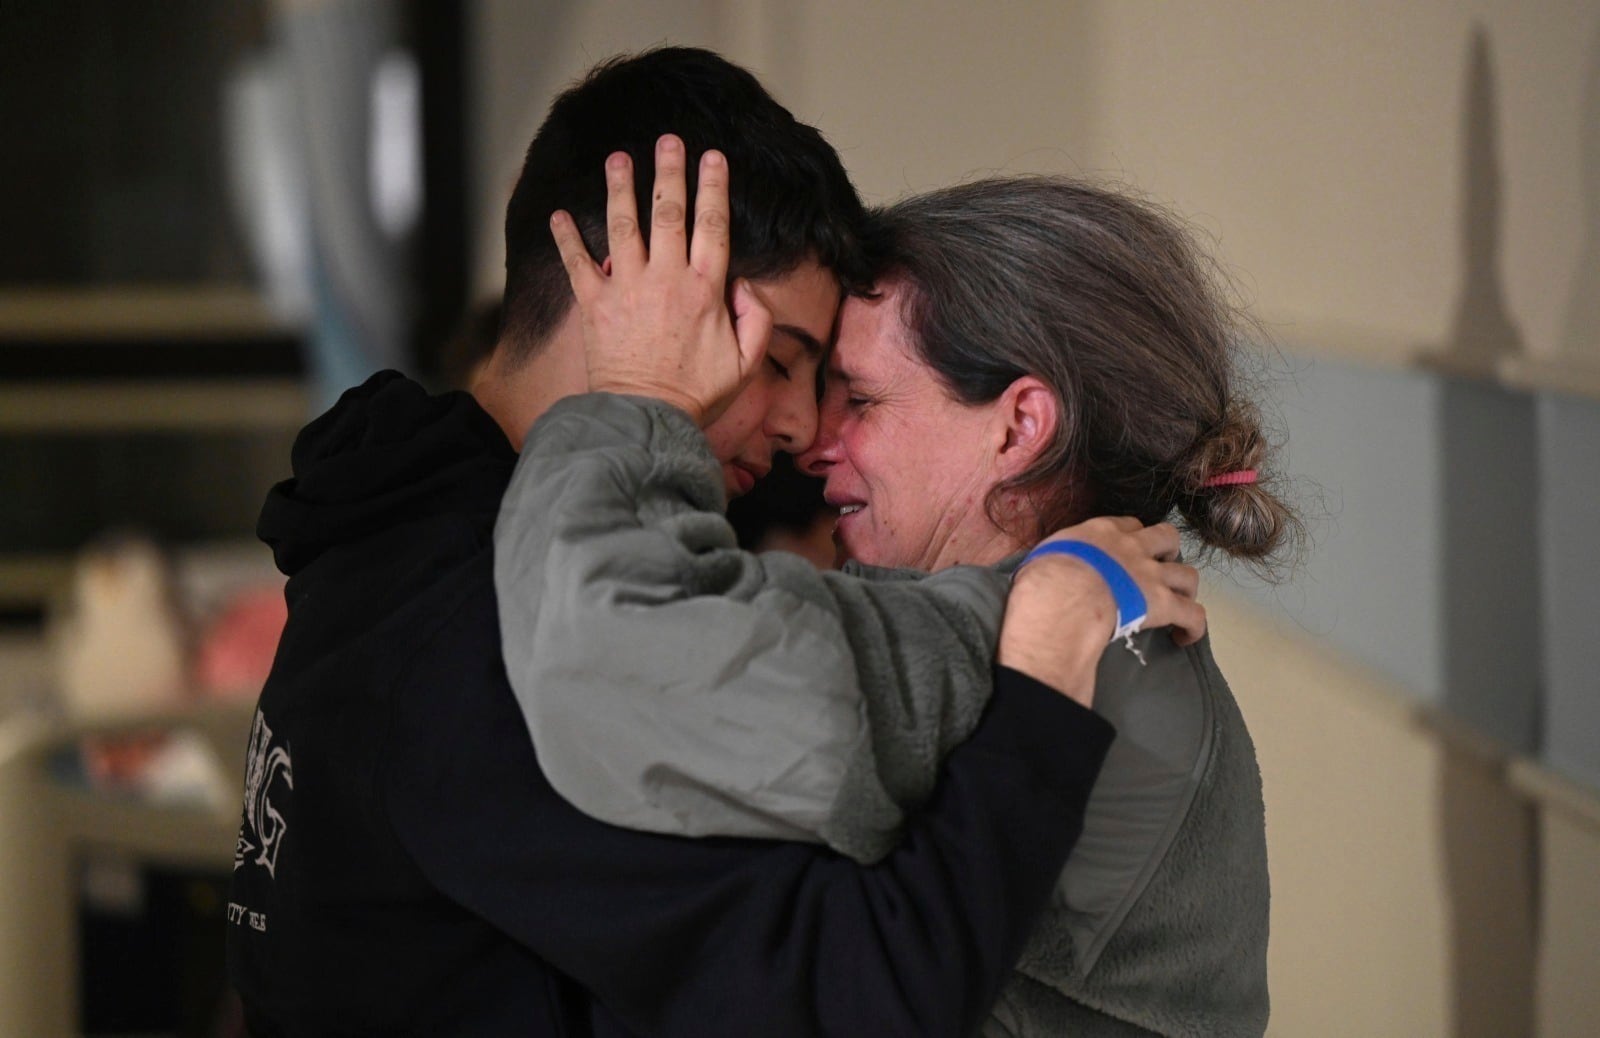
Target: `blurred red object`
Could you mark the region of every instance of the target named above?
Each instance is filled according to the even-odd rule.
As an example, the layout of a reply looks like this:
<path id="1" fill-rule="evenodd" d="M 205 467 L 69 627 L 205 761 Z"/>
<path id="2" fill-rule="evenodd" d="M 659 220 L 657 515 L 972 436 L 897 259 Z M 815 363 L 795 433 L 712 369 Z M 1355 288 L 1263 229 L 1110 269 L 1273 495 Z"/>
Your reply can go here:
<path id="1" fill-rule="evenodd" d="M 86 774 L 94 787 L 106 790 L 133 790 L 166 744 L 167 737 L 165 732 L 143 732 L 113 736 L 85 738 L 79 743 Z"/>
<path id="2" fill-rule="evenodd" d="M 204 694 L 217 697 L 254 696 L 259 693 L 270 670 L 287 617 L 287 609 L 282 585 L 250 589 L 234 595 L 202 636 L 195 662 L 195 683 Z"/>

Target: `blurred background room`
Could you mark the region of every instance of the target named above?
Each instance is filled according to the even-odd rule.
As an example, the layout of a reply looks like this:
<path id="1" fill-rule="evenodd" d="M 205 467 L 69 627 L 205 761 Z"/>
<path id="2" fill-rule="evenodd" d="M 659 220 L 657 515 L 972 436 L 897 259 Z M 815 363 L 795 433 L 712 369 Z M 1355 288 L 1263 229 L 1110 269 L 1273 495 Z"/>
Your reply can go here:
<path id="1" fill-rule="evenodd" d="M 1261 365 L 1313 531 L 1307 562 L 1277 586 L 1212 570 L 1206 588 L 1215 651 L 1252 726 L 1265 783 L 1273 888 L 1272 1035 L 1584 1036 L 1600 1033 L 1600 232 L 1600 0 L 1200 1 L 1013 0 L 6 0 L 0 7 L 0 518 L 0 1035 L 234 1034 L 220 953 L 250 714 L 283 620 L 282 581 L 251 531 L 267 486 L 286 475 L 294 431 L 347 388 L 383 366 L 458 386 L 494 333 L 504 203 L 550 96 L 605 56 L 668 42 L 709 46 L 750 67 L 800 118 L 821 128 L 872 202 L 995 172 L 1063 172 L 1106 180 L 1165 203 L 1194 222 L 1262 323 Z"/>

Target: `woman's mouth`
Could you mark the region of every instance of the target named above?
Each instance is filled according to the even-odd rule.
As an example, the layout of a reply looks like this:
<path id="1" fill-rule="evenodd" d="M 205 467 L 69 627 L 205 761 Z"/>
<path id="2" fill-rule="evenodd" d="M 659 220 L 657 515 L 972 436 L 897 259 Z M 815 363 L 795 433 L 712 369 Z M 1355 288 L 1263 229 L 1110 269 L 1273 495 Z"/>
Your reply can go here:
<path id="1" fill-rule="evenodd" d="M 836 503 L 838 514 L 831 536 L 836 549 L 836 564 L 852 557 L 853 553 L 850 543 L 852 526 L 859 521 L 855 518 L 866 508 L 865 503 L 854 502 L 850 503 Z"/>

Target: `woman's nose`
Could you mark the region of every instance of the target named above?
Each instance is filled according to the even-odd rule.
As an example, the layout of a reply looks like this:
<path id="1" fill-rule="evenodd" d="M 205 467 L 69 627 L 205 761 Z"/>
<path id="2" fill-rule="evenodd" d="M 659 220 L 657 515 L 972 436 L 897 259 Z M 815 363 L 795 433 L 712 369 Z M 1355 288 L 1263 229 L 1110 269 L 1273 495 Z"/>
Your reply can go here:
<path id="1" fill-rule="evenodd" d="M 815 477 L 825 477 L 830 469 L 838 460 L 838 438 L 825 420 L 823 421 L 815 439 L 810 448 L 797 456 L 795 460 L 797 466 L 802 472 Z"/>

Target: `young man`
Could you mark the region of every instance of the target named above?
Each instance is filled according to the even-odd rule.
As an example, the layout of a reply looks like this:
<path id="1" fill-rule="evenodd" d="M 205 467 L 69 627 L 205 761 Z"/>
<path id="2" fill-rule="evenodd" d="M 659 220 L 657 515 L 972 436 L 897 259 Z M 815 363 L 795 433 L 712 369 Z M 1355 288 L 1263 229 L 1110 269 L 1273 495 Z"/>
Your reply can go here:
<path id="1" fill-rule="evenodd" d="M 813 846 L 762 841 L 686 840 L 615 829 L 577 813 L 545 781 L 503 668 L 491 534 L 526 429 L 554 401 L 592 388 L 577 318 L 547 220 L 554 209 L 570 211 L 596 257 L 644 228 L 606 220 L 606 190 L 596 175 L 610 152 L 629 152 L 641 185 L 698 167 L 709 186 L 731 170 L 731 202 L 696 207 L 688 190 L 649 210 L 656 240 L 688 239 L 687 213 L 702 214 L 695 233 L 731 234 L 732 316 L 762 367 L 725 411 L 674 398 L 671 382 L 637 388 L 694 408 L 730 493 L 745 490 L 779 449 L 803 449 L 815 431 L 814 376 L 843 283 L 859 278 L 858 202 L 832 149 L 771 99 L 748 74 L 703 51 L 669 49 L 607 64 L 557 100 L 534 142 L 507 216 L 506 332 L 472 393 L 433 397 L 393 372 L 375 376 L 302 431 L 293 451 L 294 476 L 269 494 L 258 529 L 288 577 L 289 620 L 253 725 L 230 909 L 229 969 L 256 1034 L 950 1034 L 970 1032 L 993 998 L 1070 848 L 1111 730 L 1092 714 L 1023 675 L 1001 669 L 985 723 L 948 761 L 939 789 L 898 850 L 869 870 Z"/>

